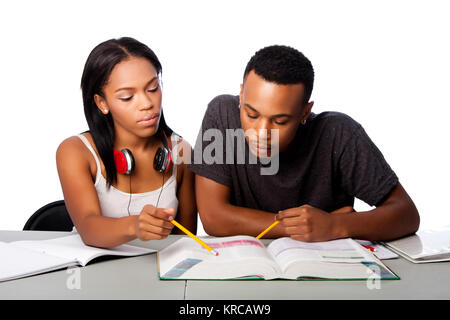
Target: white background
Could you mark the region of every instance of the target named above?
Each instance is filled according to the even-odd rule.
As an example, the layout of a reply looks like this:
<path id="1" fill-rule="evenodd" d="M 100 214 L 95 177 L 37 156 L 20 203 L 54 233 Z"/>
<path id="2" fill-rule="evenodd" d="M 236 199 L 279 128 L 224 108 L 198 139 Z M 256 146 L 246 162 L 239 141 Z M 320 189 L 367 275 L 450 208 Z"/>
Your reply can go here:
<path id="1" fill-rule="evenodd" d="M 145 43 L 155 51 L 163 65 L 163 104 L 167 123 L 193 145 L 207 104 L 218 94 L 238 94 L 244 68 L 253 53 L 264 46 L 275 44 L 291 45 L 301 51 L 313 62 L 316 78 L 312 99 L 315 103 L 314 111 L 336 110 L 346 113 L 361 123 L 383 154 L 418 207 L 422 219 L 421 229 L 450 224 L 450 212 L 448 208 L 450 172 L 449 134 L 450 12 L 446 1 L 155 1 L 14 1 L 2 2 L 0 9 L 0 93 L 1 185 L 0 230 L 20 230 L 33 212 L 46 203 L 63 198 L 55 163 L 55 151 L 62 140 L 87 129 L 79 86 L 84 63 L 91 50 L 102 41 L 123 36 L 131 36 Z M 356 209 L 365 210 L 365 204 L 357 202 Z"/>

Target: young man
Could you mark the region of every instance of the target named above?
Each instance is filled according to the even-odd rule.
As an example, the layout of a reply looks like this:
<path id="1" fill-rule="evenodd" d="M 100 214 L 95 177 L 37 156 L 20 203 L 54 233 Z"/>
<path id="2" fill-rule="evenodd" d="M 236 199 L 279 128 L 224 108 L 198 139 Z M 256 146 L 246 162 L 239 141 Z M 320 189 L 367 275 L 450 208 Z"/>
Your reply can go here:
<path id="1" fill-rule="evenodd" d="M 222 95 L 212 100 L 208 106 L 189 167 L 196 175 L 196 197 L 198 209 L 205 231 L 213 236 L 247 235 L 256 236 L 276 219 L 282 221 L 265 236 L 269 238 L 288 236 L 301 241 L 322 241 L 347 237 L 372 240 L 387 240 L 397 238 L 417 231 L 420 219 L 417 209 L 381 153 L 358 123 L 345 114 L 334 112 L 312 113 L 313 102 L 309 101 L 313 87 L 314 73 L 311 63 L 303 54 L 292 48 L 284 46 L 271 46 L 259 50 L 250 60 L 245 70 L 240 96 Z M 353 212 L 354 197 L 359 198 L 375 208 L 367 212 Z M 238 130 L 245 132 L 243 147 L 235 143 L 230 146 L 230 137 L 239 137 Z"/>

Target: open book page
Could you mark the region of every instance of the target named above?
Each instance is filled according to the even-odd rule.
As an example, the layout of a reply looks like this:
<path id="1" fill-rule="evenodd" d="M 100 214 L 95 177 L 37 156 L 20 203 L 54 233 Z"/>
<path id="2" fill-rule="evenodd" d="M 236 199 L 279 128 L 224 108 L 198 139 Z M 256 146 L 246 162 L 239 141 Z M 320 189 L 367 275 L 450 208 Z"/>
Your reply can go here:
<path id="1" fill-rule="evenodd" d="M 342 239 L 323 242 L 302 242 L 285 237 L 273 241 L 268 247 L 268 250 L 280 266 L 282 270 L 286 270 L 292 262 L 301 261 L 324 261 L 333 262 L 352 263 L 359 262 L 364 260 L 364 256 L 354 248 L 354 247 L 349 241 L 349 239 Z"/>
<path id="2" fill-rule="evenodd" d="M 262 242 L 252 237 L 244 236 L 235 236 L 231 237 L 209 238 L 201 239 L 220 254 L 216 257 L 192 239 L 187 237 L 183 238 L 172 244 L 158 253 L 161 279 L 225 279 L 251 277 L 262 277 L 267 279 L 279 276 L 279 269 L 266 250 Z"/>
<path id="3" fill-rule="evenodd" d="M 398 258 L 400 256 L 399 255 L 392 251 L 388 249 L 383 245 L 378 243 L 366 240 L 361 240 L 355 239 L 356 242 L 362 245 L 373 247 L 375 251 L 373 253 L 378 259 L 383 260 Z"/>
<path id="4" fill-rule="evenodd" d="M 8 243 L 0 242 L 0 281 L 5 281 L 37 274 L 72 266 L 78 263 L 74 260 L 68 259 L 46 254 L 18 246 Z"/>
<path id="5" fill-rule="evenodd" d="M 88 246 L 84 244 L 79 234 L 75 234 L 69 236 L 46 240 L 20 241 L 11 242 L 16 246 L 19 246 L 23 248 L 27 248 L 38 252 L 63 258 L 68 260 L 77 261 L 80 265 L 85 266 L 90 261 L 95 258 L 108 255 L 123 256 L 135 256 L 155 252 L 156 250 L 128 245 L 124 244 L 110 249 L 106 249 Z"/>
<path id="6" fill-rule="evenodd" d="M 312 242 L 312 243 L 297 241 L 290 238 L 281 238 L 272 242 L 268 247 L 268 251 L 281 268 L 283 273 L 286 278 L 293 279 L 300 277 L 312 277 L 332 279 L 352 279 L 367 278 L 370 274 L 370 267 L 375 266 L 382 276 L 386 278 L 390 277 L 391 272 L 385 268 L 383 264 L 368 251 L 351 239 L 341 239 L 323 242 Z M 397 277 L 392 274 L 392 279 Z"/>

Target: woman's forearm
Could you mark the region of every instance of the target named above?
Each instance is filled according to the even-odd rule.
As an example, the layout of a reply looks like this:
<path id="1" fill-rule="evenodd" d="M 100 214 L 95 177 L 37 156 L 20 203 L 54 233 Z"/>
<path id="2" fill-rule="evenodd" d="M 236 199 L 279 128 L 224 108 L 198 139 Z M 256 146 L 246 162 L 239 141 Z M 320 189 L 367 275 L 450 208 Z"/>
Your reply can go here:
<path id="1" fill-rule="evenodd" d="M 135 226 L 138 216 L 132 216 L 117 218 L 106 217 L 99 215 L 89 215 L 83 219 L 77 229 L 85 244 L 98 247 L 109 248 L 117 246 L 136 239 Z"/>

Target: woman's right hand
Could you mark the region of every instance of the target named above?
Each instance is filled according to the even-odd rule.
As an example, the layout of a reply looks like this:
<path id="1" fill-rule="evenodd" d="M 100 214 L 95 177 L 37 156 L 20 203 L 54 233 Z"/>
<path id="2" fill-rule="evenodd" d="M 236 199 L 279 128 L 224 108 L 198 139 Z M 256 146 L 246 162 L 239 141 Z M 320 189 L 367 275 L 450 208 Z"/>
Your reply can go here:
<path id="1" fill-rule="evenodd" d="M 173 218 L 175 211 L 173 208 L 157 208 L 152 205 L 146 205 L 142 210 L 136 220 L 135 225 L 135 234 L 137 238 L 144 241 L 153 240 L 158 240 L 165 239 L 170 233 L 174 225 L 170 222 Z"/>

